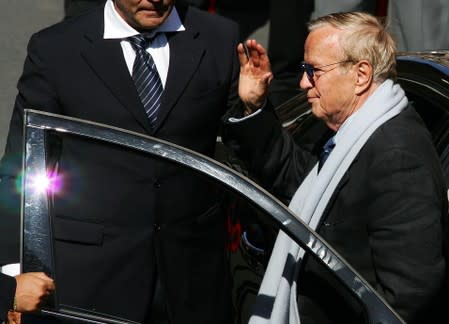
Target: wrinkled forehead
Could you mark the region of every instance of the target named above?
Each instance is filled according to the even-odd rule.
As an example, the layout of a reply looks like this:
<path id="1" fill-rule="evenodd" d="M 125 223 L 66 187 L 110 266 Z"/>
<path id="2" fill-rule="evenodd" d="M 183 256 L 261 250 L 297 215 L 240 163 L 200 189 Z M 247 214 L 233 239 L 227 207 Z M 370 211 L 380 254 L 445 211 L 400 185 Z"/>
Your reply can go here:
<path id="1" fill-rule="evenodd" d="M 343 58 L 343 51 L 341 45 L 341 40 L 345 31 L 329 26 L 325 26 L 311 31 L 308 35 L 305 42 L 305 47 L 304 58 L 306 62 L 314 65 L 317 64 L 322 64 Z"/>

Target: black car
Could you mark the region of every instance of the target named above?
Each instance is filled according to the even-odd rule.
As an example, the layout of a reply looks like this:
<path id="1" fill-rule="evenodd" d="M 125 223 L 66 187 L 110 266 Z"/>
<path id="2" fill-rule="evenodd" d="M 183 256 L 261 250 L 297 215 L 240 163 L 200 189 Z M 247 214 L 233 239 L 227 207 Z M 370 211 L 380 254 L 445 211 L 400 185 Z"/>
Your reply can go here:
<path id="1" fill-rule="evenodd" d="M 22 211 L 23 217 L 22 271 L 44 271 L 51 275 L 55 275 L 54 260 L 55 256 L 52 247 L 52 229 L 51 225 L 53 197 L 49 190 L 37 190 L 33 179 L 45 177 L 48 169 L 58 163 L 51 158 L 52 143 L 63 140 L 64 136 L 78 136 L 85 139 L 103 141 L 148 154 L 148 158 L 163 159 L 182 168 L 189 168 L 198 172 L 198 176 L 207 177 L 223 190 L 224 205 L 228 213 L 228 230 L 229 236 L 228 251 L 233 281 L 233 298 L 235 309 L 235 324 L 247 323 L 266 267 L 277 232 L 281 229 L 309 253 L 318 259 L 339 279 L 351 298 L 362 305 L 368 323 L 399 323 L 404 322 L 385 301 L 335 250 L 310 228 L 295 217 L 283 203 L 245 176 L 245 166 L 218 142 L 217 158 L 221 163 L 181 147 L 150 137 L 86 121 L 36 111 L 28 110 L 25 116 L 26 129 L 24 163 L 25 168 Z M 444 169 L 447 184 L 449 181 L 449 126 L 449 52 L 431 52 L 427 53 L 401 53 L 398 57 L 398 80 L 430 130 Z M 286 128 L 303 144 L 313 143 L 323 130 L 322 124 L 311 115 L 305 94 L 301 93 L 277 108 L 278 115 Z M 133 323 L 127 319 L 118 318 L 110 314 L 100 314 L 93 309 L 81 309 L 75 305 L 62 305 L 58 300 L 56 291 L 42 312 L 61 319 L 91 323 Z"/>

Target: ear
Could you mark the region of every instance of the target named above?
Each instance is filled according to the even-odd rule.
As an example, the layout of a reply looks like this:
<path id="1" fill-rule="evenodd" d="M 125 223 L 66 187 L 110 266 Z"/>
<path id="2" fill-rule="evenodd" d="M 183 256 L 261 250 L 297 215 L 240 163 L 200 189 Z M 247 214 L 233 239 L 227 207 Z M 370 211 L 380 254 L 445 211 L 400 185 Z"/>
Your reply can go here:
<path id="1" fill-rule="evenodd" d="M 359 95 L 366 91 L 368 89 L 369 89 L 372 83 L 373 77 L 373 68 L 371 64 L 366 60 L 360 60 L 354 67 L 356 70 L 356 78 L 355 87 L 356 85 L 355 91 L 357 95 Z"/>

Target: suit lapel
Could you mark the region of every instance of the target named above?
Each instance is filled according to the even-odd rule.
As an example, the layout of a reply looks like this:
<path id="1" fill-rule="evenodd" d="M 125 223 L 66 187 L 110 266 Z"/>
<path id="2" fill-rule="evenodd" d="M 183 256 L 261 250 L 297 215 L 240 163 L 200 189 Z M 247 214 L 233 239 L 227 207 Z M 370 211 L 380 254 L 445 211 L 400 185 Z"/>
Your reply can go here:
<path id="1" fill-rule="evenodd" d="M 168 74 L 155 129 L 152 129 L 126 65 L 119 40 L 103 40 L 103 26 L 98 26 L 85 33 L 86 45 L 81 49 L 81 54 L 87 63 L 110 90 L 112 95 L 133 115 L 138 123 L 150 134 L 154 134 L 160 127 L 168 116 L 191 79 L 201 60 L 206 51 L 206 46 L 199 36 L 199 31 L 188 22 L 182 21 L 186 27 L 185 31 L 167 34 L 170 48 L 170 60 Z M 179 9 L 180 15 L 182 20 L 185 14 L 184 9 Z M 95 21 L 104 21 L 102 17 Z"/>
<path id="2" fill-rule="evenodd" d="M 161 101 L 161 105 L 156 124 L 156 131 L 168 116 L 171 111 L 191 79 L 206 50 L 206 46 L 198 37 L 199 33 L 192 28 L 185 31 L 167 35 L 169 41 L 170 51 L 170 61 L 166 84 Z"/>
<path id="3" fill-rule="evenodd" d="M 139 98 L 133 82 L 126 65 L 120 43 L 121 40 L 103 39 L 101 34 L 95 33 L 88 33 L 86 36 L 86 44 L 81 53 L 87 63 L 92 69 L 111 91 L 112 95 L 116 97 L 121 104 L 132 114 L 140 125 L 145 128 L 147 132 L 151 134 L 152 130 L 142 104 Z"/>

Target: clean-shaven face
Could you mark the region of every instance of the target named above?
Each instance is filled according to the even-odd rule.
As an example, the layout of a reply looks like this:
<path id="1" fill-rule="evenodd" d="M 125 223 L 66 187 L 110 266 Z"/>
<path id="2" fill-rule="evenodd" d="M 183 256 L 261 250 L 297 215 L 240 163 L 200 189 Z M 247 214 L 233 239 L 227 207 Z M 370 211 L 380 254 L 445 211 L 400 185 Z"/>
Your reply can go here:
<path id="1" fill-rule="evenodd" d="M 167 18 L 174 4 L 174 0 L 113 0 L 116 9 L 123 19 L 132 27 L 137 30 L 141 31 L 153 29 L 161 25 Z"/>
<path id="2" fill-rule="evenodd" d="M 309 79 L 306 72 L 301 76 L 300 87 L 307 91 L 307 97 L 312 109 L 312 113 L 317 117 L 325 121 L 331 129 L 335 130 L 356 110 L 357 100 L 355 89 L 356 75 L 352 69 L 343 63 L 333 64 L 346 60 L 342 52 L 340 43 L 341 31 L 332 27 L 322 27 L 311 32 L 306 39 L 304 56 L 305 62 L 319 68 L 315 69 L 313 79 Z"/>

